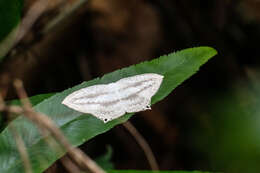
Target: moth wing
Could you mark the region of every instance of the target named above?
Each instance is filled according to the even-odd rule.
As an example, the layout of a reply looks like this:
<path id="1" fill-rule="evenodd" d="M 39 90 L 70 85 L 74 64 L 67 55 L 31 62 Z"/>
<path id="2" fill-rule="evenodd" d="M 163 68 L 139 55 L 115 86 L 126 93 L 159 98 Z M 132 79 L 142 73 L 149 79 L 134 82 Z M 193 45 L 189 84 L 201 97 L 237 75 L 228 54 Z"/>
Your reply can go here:
<path id="1" fill-rule="evenodd" d="M 132 95 L 132 96 L 126 99 L 123 99 L 121 100 L 124 105 L 125 112 L 130 113 L 138 112 L 143 111 L 149 109 L 150 109 L 150 100 L 144 97 L 136 95 Z"/>
<path id="2" fill-rule="evenodd" d="M 160 75 L 151 73 L 147 73 L 126 78 L 124 78 L 114 83 L 98 85 L 95 85 L 81 89 L 71 94 L 64 99 L 62 103 L 71 108 L 80 112 L 89 113 L 102 120 L 106 122 L 110 121 L 123 115 L 127 112 L 137 112 L 145 110 L 150 108 L 151 97 L 157 92 L 160 86 L 164 76 Z"/>
<path id="3" fill-rule="evenodd" d="M 151 100 L 152 97 L 156 94 L 159 89 L 162 82 L 163 78 L 157 78 L 155 79 L 150 81 L 149 84 L 145 85 L 142 90 L 141 89 L 138 93 L 138 95 L 146 98 Z"/>
<path id="4" fill-rule="evenodd" d="M 106 122 L 110 121 L 123 115 L 125 112 L 121 104 L 120 100 L 116 98 L 114 93 L 117 89 L 113 82 L 112 84 L 102 85 L 96 85 L 84 88 L 72 93 L 63 100 L 62 104 L 63 104 L 73 109 L 83 113 L 87 113 L 91 114 L 100 119 Z"/>
<path id="5" fill-rule="evenodd" d="M 119 86 L 118 84 L 118 90 L 124 90 L 128 95 L 132 95 L 132 93 L 139 93 L 139 95 L 147 98 L 152 97 L 158 90 L 163 80 L 163 76 L 158 74 L 150 73 L 145 73 L 147 74 L 143 74 L 130 77 L 122 79 L 115 83 L 120 84 Z"/>
<path id="6" fill-rule="evenodd" d="M 91 114 L 93 115 L 104 122 L 105 123 L 120 117 L 125 114 L 124 108 L 123 110 L 122 107 L 118 107 L 118 108 L 113 110 L 99 109 L 94 110 Z"/>
<path id="7" fill-rule="evenodd" d="M 163 77 L 163 76 L 158 74 L 152 73 L 144 73 L 146 74 L 142 74 L 129 77 L 125 78 L 123 78 L 117 81 L 116 83 L 122 83 L 120 84 L 125 85 L 129 86 L 129 85 L 144 81 L 155 80 L 157 80 L 162 81 Z"/>
<path id="8" fill-rule="evenodd" d="M 65 104 L 66 106 L 66 103 L 75 102 L 73 101 L 78 100 L 86 98 L 93 97 L 94 95 L 107 90 L 107 88 L 105 84 L 101 84 L 99 85 L 95 85 L 84 88 L 81 89 L 74 92 L 70 94 L 63 100 L 62 104 Z"/>
<path id="9" fill-rule="evenodd" d="M 101 94 L 99 93 L 104 93 L 108 92 L 108 89 L 106 85 L 103 84 L 99 85 L 94 85 L 89 87 L 83 88 L 79 90 L 72 93 L 65 98 L 61 103 L 67 106 L 80 112 L 87 113 L 92 113 L 90 112 L 98 108 L 98 105 L 92 104 L 88 104 L 90 103 L 94 103 L 96 99 L 97 96 Z"/>

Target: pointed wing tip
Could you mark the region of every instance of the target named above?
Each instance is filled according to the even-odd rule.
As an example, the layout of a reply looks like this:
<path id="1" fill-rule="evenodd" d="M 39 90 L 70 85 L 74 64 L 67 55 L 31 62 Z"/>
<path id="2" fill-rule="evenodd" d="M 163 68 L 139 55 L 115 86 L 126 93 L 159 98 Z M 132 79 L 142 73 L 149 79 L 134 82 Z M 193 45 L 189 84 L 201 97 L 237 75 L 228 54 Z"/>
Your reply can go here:
<path id="1" fill-rule="evenodd" d="M 155 77 L 159 79 L 163 79 L 164 77 L 164 76 L 160 74 L 154 73 Z"/>
<path id="2" fill-rule="evenodd" d="M 69 101 L 67 96 L 62 102 L 62 104 L 68 106 L 69 105 Z"/>
<path id="3" fill-rule="evenodd" d="M 157 78 L 160 84 L 161 84 L 164 78 L 164 76 L 159 74 L 156 74 L 156 78 Z"/>
<path id="4" fill-rule="evenodd" d="M 163 80 L 164 76 L 163 75 L 159 75 L 159 79 Z"/>

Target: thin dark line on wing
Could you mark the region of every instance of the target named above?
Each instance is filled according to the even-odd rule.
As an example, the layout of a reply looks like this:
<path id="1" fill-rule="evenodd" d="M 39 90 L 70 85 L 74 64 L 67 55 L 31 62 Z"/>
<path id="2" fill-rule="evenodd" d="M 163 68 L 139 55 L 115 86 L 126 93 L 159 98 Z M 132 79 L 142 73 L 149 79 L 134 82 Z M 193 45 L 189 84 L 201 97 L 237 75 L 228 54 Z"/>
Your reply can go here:
<path id="1" fill-rule="evenodd" d="M 122 100 L 124 101 L 125 100 L 129 100 L 132 96 L 132 98 L 139 97 L 138 94 L 143 91 L 153 86 L 152 85 L 151 83 L 150 85 L 149 85 L 145 87 L 139 91 L 130 95 L 127 97 L 119 99 L 114 101 L 106 102 L 91 102 L 81 103 L 77 103 L 77 105 L 93 104 L 97 104 L 101 106 L 106 107 L 110 106 L 114 104 L 116 104 Z"/>
<path id="2" fill-rule="evenodd" d="M 73 101 L 77 101 L 77 100 L 89 98 L 93 98 L 103 95 L 109 94 L 109 92 L 101 92 L 103 93 L 89 94 L 84 96 L 78 97 L 73 99 Z"/>

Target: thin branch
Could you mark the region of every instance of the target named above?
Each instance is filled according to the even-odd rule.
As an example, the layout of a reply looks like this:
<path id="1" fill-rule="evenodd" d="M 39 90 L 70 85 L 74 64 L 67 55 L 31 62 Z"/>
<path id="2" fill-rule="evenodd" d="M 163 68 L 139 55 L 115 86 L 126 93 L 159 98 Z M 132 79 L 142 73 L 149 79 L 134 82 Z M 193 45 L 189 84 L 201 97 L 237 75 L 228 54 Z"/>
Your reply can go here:
<path id="1" fill-rule="evenodd" d="M 73 173 L 82 173 L 82 172 L 78 167 L 78 166 L 73 163 L 70 159 L 71 158 L 69 158 L 66 156 L 60 159 L 60 160 L 65 168 L 70 172 Z"/>
<path id="2" fill-rule="evenodd" d="M 13 125 L 11 123 L 10 125 L 10 129 L 14 137 L 16 144 L 17 147 L 21 157 L 21 159 L 23 162 L 24 168 L 26 173 L 32 173 L 32 169 L 29 157 L 27 152 L 26 147 L 22 138 L 17 132 L 17 131 Z M 0 110 L 4 109 L 5 107 L 4 99 L 3 98 L 0 93 Z"/>
<path id="3" fill-rule="evenodd" d="M 5 106 L 4 100 L 0 92 L 0 111 L 3 110 L 4 110 Z"/>
<path id="4" fill-rule="evenodd" d="M 28 109 L 30 109 L 32 106 L 28 98 L 27 94 L 23 88 L 23 84 L 21 80 L 17 79 L 14 80 L 14 85 L 17 93 L 20 99 L 20 100 L 25 108 Z"/>
<path id="5" fill-rule="evenodd" d="M 47 129 L 56 139 L 59 143 L 63 145 L 66 150 L 67 150 L 70 157 L 81 167 L 89 170 L 94 173 L 105 173 L 105 171 L 101 168 L 90 158 L 87 155 L 77 148 L 74 148 L 69 142 L 58 127 L 57 127 L 49 117 L 41 113 L 35 112 L 32 108 L 28 107 L 28 98 L 24 89 L 21 81 L 19 82 L 14 82 L 14 83 L 17 93 L 21 100 L 24 105 L 24 109 L 22 109 L 23 115 L 25 116 L 33 122 L 41 129 Z M 10 110 L 8 111 L 12 110 L 14 109 L 8 109 Z M 14 106 L 10 106 L 11 108 Z"/>
<path id="6" fill-rule="evenodd" d="M 43 29 L 42 33 L 46 33 L 48 32 L 58 24 L 62 21 L 63 21 L 63 19 L 70 15 L 71 15 L 71 13 L 78 9 L 80 6 L 86 2 L 88 1 L 86 0 L 71 0 L 67 3 L 65 4 L 60 8 L 62 8 L 60 13 L 48 22 L 46 26 Z"/>
<path id="7" fill-rule="evenodd" d="M 23 86 L 21 81 L 19 80 L 15 80 L 15 82 L 14 82 L 18 93 L 24 105 L 27 105 L 27 109 L 30 108 L 31 105 L 28 98 L 26 93 L 23 89 Z M 20 107 L 18 106 L 5 106 L 4 102 L 2 97 L 0 95 L 0 111 L 6 111 L 10 113 L 21 114 L 25 114 L 26 111 Z M 22 141 L 17 137 L 17 147 L 19 147 L 18 150 L 21 151 L 22 160 L 24 160 L 26 170 L 28 170 L 30 164 L 28 164 L 28 162 L 26 158 L 26 154 L 24 154 L 26 150 L 26 149 Z M 80 172 L 79 170 L 73 162 L 71 162 L 71 160 L 67 158 L 68 159 L 61 159 L 61 161 L 64 165 L 66 169 L 67 169 L 71 172 Z M 46 142 L 51 148 L 56 148 L 54 149 L 60 150 L 60 148 L 54 142 L 54 141 L 49 140 L 52 138 L 44 138 Z M 42 136 L 47 136 L 47 129 L 45 128 L 40 128 L 40 132 L 42 133 Z M 18 135 L 17 131 L 13 134 Z M 27 172 L 31 173 L 32 172 L 26 171 Z"/>
<path id="8" fill-rule="evenodd" d="M 14 137 L 18 151 L 19 151 L 21 158 L 21 159 L 23 162 L 24 168 L 26 173 L 32 173 L 32 169 L 31 164 L 27 151 L 26 147 L 22 138 L 17 132 L 17 131 L 13 125 L 11 123 L 10 125 L 10 129 Z"/>
<path id="9" fill-rule="evenodd" d="M 159 170 L 159 167 L 154 155 L 149 145 L 144 138 L 138 131 L 130 122 L 127 122 L 122 125 L 130 132 L 130 133 L 136 140 L 137 142 L 143 150 L 148 161 L 150 165 L 152 170 Z"/>
<path id="10" fill-rule="evenodd" d="M 50 0 L 37 0 L 28 11 L 25 16 L 22 20 L 21 24 L 20 24 L 18 33 L 15 41 L 13 45 L 13 48 L 17 43 L 21 42 L 20 41 L 31 28 L 36 21 L 44 12 L 48 6 Z"/>
<path id="11" fill-rule="evenodd" d="M 46 128 L 43 128 L 39 129 L 39 130 L 41 134 L 44 138 L 44 140 L 48 145 L 50 149 L 55 150 L 55 152 L 62 153 L 62 150 L 57 142 L 54 138 L 48 137 L 47 137 L 49 134 L 48 130 L 44 129 Z M 74 173 L 78 173 L 83 172 L 77 167 L 78 166 L 74 164 L 71 159 L 65 156 L 67 158 L 61 158 L 60 160 L 63 165 L 69 172 Z"/>

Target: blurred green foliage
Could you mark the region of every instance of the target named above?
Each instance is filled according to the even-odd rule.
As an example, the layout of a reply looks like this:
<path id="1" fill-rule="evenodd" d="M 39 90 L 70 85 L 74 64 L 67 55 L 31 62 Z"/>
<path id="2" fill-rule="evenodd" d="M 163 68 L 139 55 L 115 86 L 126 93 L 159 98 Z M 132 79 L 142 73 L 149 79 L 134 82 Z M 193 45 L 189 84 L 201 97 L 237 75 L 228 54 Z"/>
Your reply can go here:
<path id="1" fill-rule="evenodd" d="M 1 0 L 0 3 L 0 20 L 1 24 L 0 31 L 0 42 L 4 39 L 19 22 L 20 21 L 21 13 L 23 5 L 23 1 L 21 0 Z"/>
<path id="2" fill-rule="evenodd" d="M 107 152 L 103 155 L 95 159 L 96 163 L 100 166 L 105 170 L 110 170 L 114 169 L 114 165 L 111 160 L 112 158 L 113 151 L 111 147 L 112 146 L 108 146 L 107 148 Z"/>
<path id="3" fill-rule="evenodd" d="M 19 25 L 22 11 L 23 4 L 23 0 L 1 0 L 0 3 L 0 61 L 3 57 L 7 56 L 6 55 L 12 47 L 16 39 L 17 34 L 19 30 L 18 23 Z"/>
<path id="4" fill-rule="evenodd" d="M 207 120 L 203 120 L 204 124 L 204 128 L 194 128 L 192 134 L 194 136 L 192 139 L 201 152 L 206 154 L 209 160 L 212 170 L 216 170 L 228 172 L 240 172 L 255 173 L 260 171 L 260 96 L 260 88 L 259 81 L 255 81 L 252 83 L 249 81 L 239 81 L 239 83 L 234 84 L 234 86 L 224 91 L 215 92 L 215 93 L 211 95 L 210 100 L 205 101 L 204 105 L 205 105 L 203 114 L 207 116 L 202 116 Z M 201 115 L 194 115 L 199 117 Z"/>

